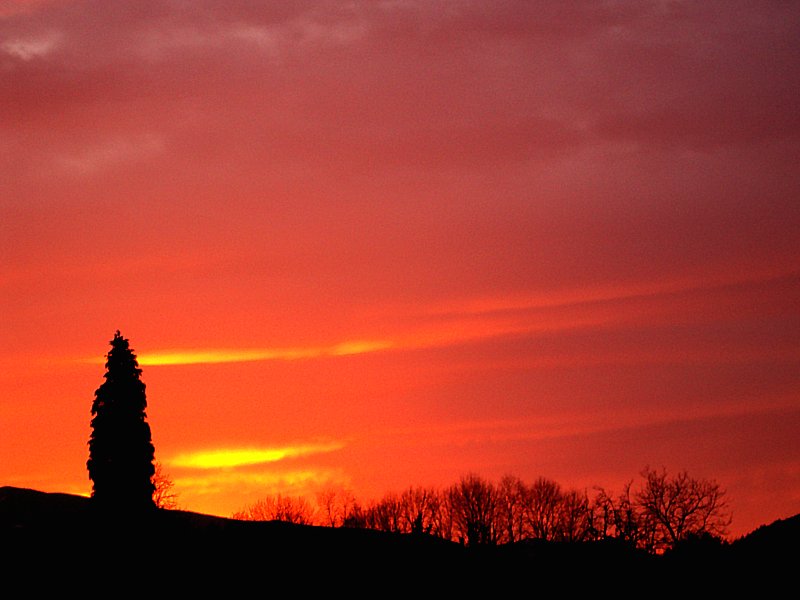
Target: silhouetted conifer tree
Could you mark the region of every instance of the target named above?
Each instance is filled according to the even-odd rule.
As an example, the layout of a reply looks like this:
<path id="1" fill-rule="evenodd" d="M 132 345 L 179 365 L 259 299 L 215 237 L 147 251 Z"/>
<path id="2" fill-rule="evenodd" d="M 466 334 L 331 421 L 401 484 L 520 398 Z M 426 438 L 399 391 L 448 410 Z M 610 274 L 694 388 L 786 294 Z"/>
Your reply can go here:
<path id="1" fill-rule="evenodd" d="M 91 423 L 92 433 L 89 442 L 89 456 L 87 466 L 93 485 L 92 497 L 98 505 L 110 510 L 125 512 L 146 510 L 154 507 L 152 478 L 154 474 L 154 447 L 151 441 L 151 431 L 146 419 L 146 404 L 145 385 L 140 379 L 141 372 L 136 357 L 127 340 L 117 331 L 111 343 L 111 349 L 107 355 L 105 382 L 96 390 L 91 412 L 93 416 Z"/>

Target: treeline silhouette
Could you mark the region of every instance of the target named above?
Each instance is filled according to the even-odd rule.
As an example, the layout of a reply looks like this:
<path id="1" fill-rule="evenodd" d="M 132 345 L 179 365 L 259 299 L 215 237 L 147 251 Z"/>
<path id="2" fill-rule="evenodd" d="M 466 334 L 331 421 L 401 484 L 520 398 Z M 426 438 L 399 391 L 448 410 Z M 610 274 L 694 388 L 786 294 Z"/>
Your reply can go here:
<path id="1" fill-rule="evenodd" d="M 378 500 L 366 504 L 359 502 L 350 490 L 327 488 L 312 502 L 306 498 L 280 495 L 267 496 L 231 516 L 235 519 L 257 521 L 281 521 L 298 524 L 367 529 L 406 534 L 425 534 L 471 547 L 503 545 L 532 540 L 559 542 L 580 542 L 615 540 L 636 549 L 658 554 L 690 541 L 718 544 L 725 543 L 731 518 L 724 490 L 716 481 L 691 477 L 685 470 L 672 476 L 663 468 L 659 470 L 644 467 L 638 487 L 634 488 L 632 479 L 618 495 L 601 488 L 594 488 L 591 496 L 587 490 L 563 489 L 557 482 L 541 477 L 530 484 L 511 474 L 494 483 L 474 473 L 445 488 L 410 487 L 401 493 L 388 493 Z"/>

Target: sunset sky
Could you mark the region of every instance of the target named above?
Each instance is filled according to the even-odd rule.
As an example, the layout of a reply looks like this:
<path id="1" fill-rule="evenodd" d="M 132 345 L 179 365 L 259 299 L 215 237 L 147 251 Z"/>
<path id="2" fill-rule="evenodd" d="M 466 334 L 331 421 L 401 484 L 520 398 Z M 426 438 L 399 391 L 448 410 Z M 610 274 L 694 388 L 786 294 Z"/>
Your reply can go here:
<path id="1" fill-rule="evenodd" d="M 735 536 L 800 510 L 800 3 L 775 1 L 424 1 L 282 2 L 146 0 L 0 0 L 0 484 L 89 495 L 87 464 L 91 405 L 115 329 L 130 340 L 142 366 L 156 457 L 173 480 L 181 508 L 226 516 L 272 493 L 312 496 L 325 486 L 347 486 L 364 502 L 413 485 L 446 486 L 471 471 L 494 481 L 509 473 L 531 482 L 543 475 L 567 488 L 619 490 L 647 465 L 718 481 L 728 492 Z"/>

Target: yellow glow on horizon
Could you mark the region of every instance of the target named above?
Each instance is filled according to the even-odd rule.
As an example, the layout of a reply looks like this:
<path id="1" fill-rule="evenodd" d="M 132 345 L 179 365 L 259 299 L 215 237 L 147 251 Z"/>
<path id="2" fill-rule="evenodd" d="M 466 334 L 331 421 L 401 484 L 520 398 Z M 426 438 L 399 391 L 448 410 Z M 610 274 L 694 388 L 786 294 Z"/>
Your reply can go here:
<path id="1" fill-rule="evenodd" d="M 188 476 L 175 477 L 174 484 L 184 490 L 190 490 L 195 494 L 203 495 L 210 492 L 215 493 L 228 489 L 242 491 L 243 489 L 256 488 L 272 493 L 284 492 L 291 489 L 300 489 L 311 488 L 344 480 L 343 476 L 339 471 L 328 469 L 307 469 L 282 472 L 268 472 L 228 471 L 218 472 L 208 475 L 201 472 Z"/>
<path id="2" fill-rule="evenodd" d="M 284 459 L 321 453 L 333 452 L 344 447 L 344 442 L 330 442 L 321 444 L 311 444 L 273 448 L 225 448 L 201 451 L 179 455 L 167 461 L 170 466 L 183 468 L 206 469 L 231 468 L 266 463 L 278 462 Z"/>
<path id="3" fill-rule="evenodd" d="M 266 496 L 278 494 L 304 497 L 312 500 L 319 491 L 328 487 L 351 487 L 350 477 L 340 468 L 313 467 L 297 469 L 283 470 L 275 464 L 259 468 L 207 470 L 194 470 L 178 476 L 174 479 L 175 488 L 179 495 L 179 505 L 184 509 L 229 518 L 233 513 L 242 510 L 255 501 Z"/>

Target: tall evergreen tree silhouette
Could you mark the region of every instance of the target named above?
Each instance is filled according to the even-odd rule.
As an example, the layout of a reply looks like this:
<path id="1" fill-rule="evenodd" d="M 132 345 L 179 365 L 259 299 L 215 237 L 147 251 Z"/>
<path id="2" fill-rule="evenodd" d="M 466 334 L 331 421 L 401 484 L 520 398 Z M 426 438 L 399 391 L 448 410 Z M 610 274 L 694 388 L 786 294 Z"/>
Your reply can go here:
<path id="1" fill-rule="evenodd" d="M 89 442 L 89 456 L 87 466 L 93 485 L 92 496 L 97 505 L 110 510 L 127 512 L 147 510 L 154 507 L 153 497 L 154 453 L 150 427 L 146 420 L 146 404 L 145 384 L 140 380 L 141 372 L 136 357 L 127 340 L 117 330 L 107 356 L 105 382 L 96 390 L 91 412 L 93 416 L 91 423 L 92 432 Z"/>

